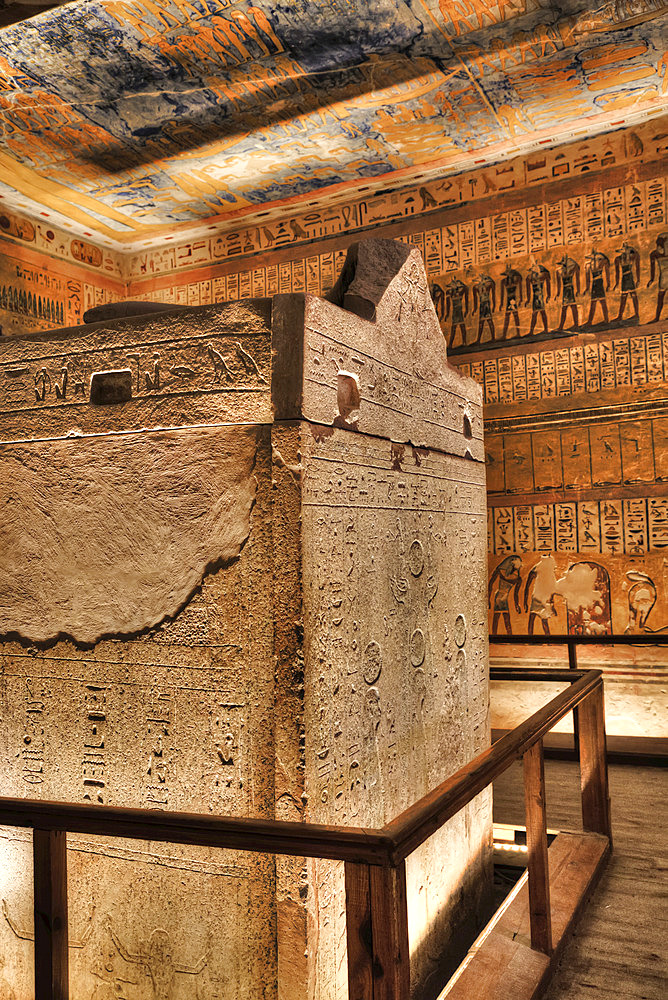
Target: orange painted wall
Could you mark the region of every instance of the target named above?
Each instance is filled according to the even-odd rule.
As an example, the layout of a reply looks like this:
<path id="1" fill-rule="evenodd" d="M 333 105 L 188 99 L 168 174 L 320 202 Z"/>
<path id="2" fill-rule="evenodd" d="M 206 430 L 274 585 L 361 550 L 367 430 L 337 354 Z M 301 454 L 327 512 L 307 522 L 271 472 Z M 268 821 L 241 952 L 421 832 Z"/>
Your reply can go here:
<path id="1" fill-rule="evenodd" d="M 0 327 L 4 336 L 14 336 L 40 330 L 81 324 L 84 312 L 91 306 L 125 297 L 126 287 L 120 276 L 120 265 L 116 257 L 91 243 L 71 236 L 53 226 L 36 224 L 24 217 L 7 213 L 0 209 Z"/>

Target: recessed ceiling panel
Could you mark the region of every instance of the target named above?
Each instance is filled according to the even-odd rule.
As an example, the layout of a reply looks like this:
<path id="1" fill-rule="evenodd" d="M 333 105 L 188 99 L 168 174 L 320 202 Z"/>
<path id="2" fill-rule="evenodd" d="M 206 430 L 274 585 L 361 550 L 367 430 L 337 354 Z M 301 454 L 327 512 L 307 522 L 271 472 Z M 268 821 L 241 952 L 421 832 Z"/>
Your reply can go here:
<path id="1" fill-rule="evenodd" d="M 211 0 L 79 0 L 0 31 L 0 179 L 20 194 L 125 241 L 248 212 L 279 202 L 327 197 L 374 180 L 397 184 L 426 169 L 448 170 L 484 156 L 504 157 L 542 139 L 567 138 L 570 128 L 605 129 L 626 115 L 665 107 L 668 74 L 667 6 L 660 0 L 622 0 L 597 7 L 586 0 L 497 0 L 294 0 L 282 3 Z"/>

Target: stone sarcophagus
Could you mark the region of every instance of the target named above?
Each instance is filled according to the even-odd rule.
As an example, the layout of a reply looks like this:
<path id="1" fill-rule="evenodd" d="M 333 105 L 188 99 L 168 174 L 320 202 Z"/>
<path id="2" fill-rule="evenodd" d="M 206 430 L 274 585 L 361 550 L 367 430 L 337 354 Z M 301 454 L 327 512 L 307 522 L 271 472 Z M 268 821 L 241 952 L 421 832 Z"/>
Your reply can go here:
<path id="1" fill-rule="evenodd" d="M 0 634 L 0 795 L 262 817 L 379 827 L 488 745 L 485 488 L 480 389 L 450 368 L 419 253 L 403 244 L 371 240 L 352 249 L 330 301 L 294 294 L 106 322 L 0 343 Z M 71 992 L 73 1000 L 274 1000 L 336 1000 L 347 996 L 342 864 L 73 836 L 69 838 Z M 485 909 L 489 890 L 491 813 L 484 793 L 408 860 L 412 977 L 419 995 L 464 923 L 473 932 Z M 23 831 L 2 828 L 0 835 L 0 996 L 23 1000 L 32 995 L 31 843 Z"/>

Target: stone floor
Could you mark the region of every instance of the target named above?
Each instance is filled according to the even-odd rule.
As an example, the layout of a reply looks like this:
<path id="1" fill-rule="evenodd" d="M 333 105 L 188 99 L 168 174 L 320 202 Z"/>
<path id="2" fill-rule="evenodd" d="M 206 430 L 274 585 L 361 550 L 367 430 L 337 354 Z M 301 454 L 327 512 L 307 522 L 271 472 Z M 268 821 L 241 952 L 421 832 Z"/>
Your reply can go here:
<path id="1" fill-rule="evenodd" d="M 621 765 L 609 767 L 613 825 L 614 854 L 568 945 L 545 1000 L 666 1000 L 668 996 L 668 772 L 659 768 Z M 581 829 L 578 769 L 574 762 L 546 761 L 546 790 L 548 829 Z M 521 764 L 516 764 L 494 784 L 494 818 L 496 822 L 525 824 Z"/>

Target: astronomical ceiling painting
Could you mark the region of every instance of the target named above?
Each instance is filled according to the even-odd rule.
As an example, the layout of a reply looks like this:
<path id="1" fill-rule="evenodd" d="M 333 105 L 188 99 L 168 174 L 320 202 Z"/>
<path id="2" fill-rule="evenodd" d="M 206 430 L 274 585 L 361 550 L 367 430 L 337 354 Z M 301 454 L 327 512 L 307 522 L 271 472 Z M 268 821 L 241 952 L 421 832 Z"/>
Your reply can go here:
<path id="1" fill-rule="evenodd" d="M 349 197 L 365 183 L 379 189 L 509 156 L 545 142 L 565 141 L 585 129 L 590 135 L 665 109 L 668 86 L 668 5 L 662 0 L 624 0 L 598 5 L 589 0 L 294 0 L 290 2 L 203 0 L 77 0 L 0 29 L 0 190 L 9 208 L 28 198 L 123 244 L 258 212 L 273 206 Z M 24 8 L 13 0 L 4 0 L 5 21 Z"/>

